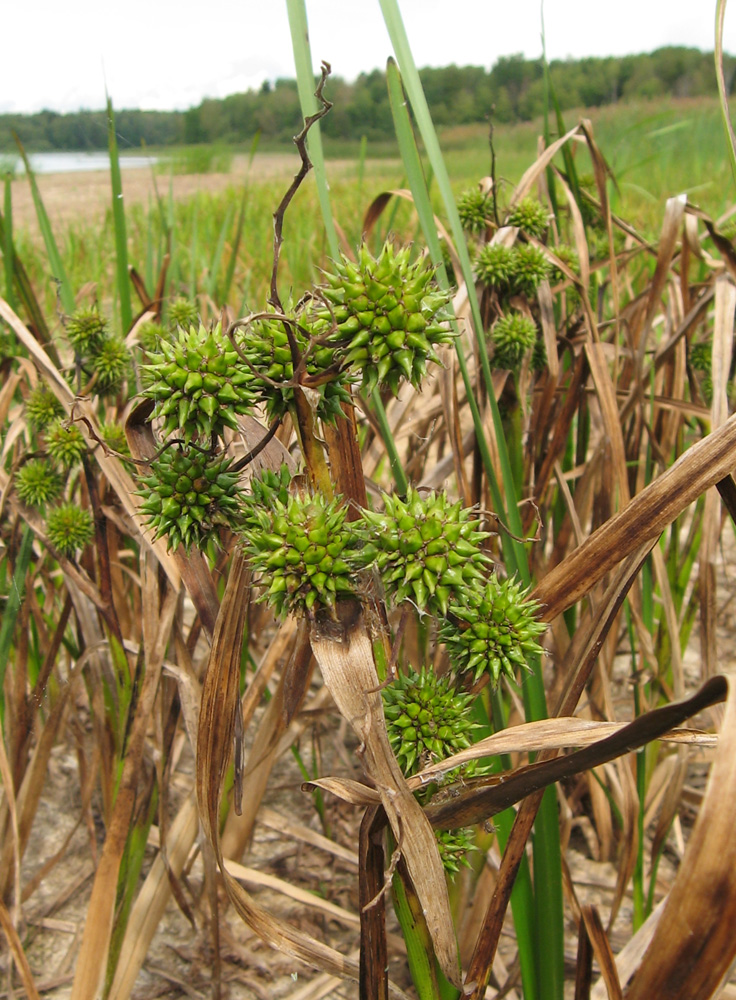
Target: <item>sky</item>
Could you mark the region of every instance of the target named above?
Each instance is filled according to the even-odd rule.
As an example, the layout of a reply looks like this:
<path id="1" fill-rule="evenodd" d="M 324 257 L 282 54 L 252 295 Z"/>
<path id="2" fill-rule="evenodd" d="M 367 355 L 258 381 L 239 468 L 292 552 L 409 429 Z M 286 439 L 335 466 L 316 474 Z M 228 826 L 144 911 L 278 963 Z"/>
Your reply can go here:
<path id="1" fill-rule="evenodd" d="M 104 107 L 106 87 L 116 108 L 187 109 L 207 97 L 217 98 L 260 87 L 264 80 L 295 76 L 285 0 L 126 0 L 125 4 L 102 0 L 5 0 L 2 21 L 5 42 L 0 67 L 0 113 L 31 113 L 45 108 L 61 112 Z M 716 0 L 544 0 L 544 18 L 548 59 L 646 52 L 665 45 L 686 45 L 713 50 Z M 417 66 L 478 65 L 490 68 L 500 56 L 521 52 L 529 59 L 541 55 L 541 0 L 398 0 Z M 351 81 L 361 72 L 384 67 L 392 52 L 378 0 L 306 0 L 315 72 L 321 60 L 331 62 L 333 73 Z M 736 54 L 736 10 L 726 11 L 724 50 Z"/>

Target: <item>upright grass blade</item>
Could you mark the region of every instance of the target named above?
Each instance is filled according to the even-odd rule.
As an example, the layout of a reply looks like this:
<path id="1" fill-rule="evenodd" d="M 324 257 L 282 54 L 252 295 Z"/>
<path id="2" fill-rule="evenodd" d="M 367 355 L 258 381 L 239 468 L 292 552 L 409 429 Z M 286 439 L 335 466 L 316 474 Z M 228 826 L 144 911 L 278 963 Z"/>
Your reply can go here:
<path id="1" fill-rule="evenodd" d="M 233 243 L 223 286 L 221 290 L 221 304 L 226 304 L 229 300 L 230 292 L 232 285 L 244 228 L 245 212 L 249 191 L 249 174 L 260 141 L 260 131 L 257 131 L 252 141 L 249 154 L 248 167 L 242 195 L 235 236 Z"/>
<path id="2" fill-rule="evenodd" d="M 9 658 L 13 634 L 19 611 L 25 596 L 25 581 L 31 558 L 34 534 L 32 528 L 26 525 L 23 530 L 20 546 L 0 628 L 0 726 L 4 720 L 4 681 Z"/>
<path id="3" fill-rule="evenodd" d="M 717 0 L 715 32 L 715 43 L 714 56 L 722 119 L 726 135 L 727 145 L 732 171 L 736 181 L 736 137 L 730 117 L 728 107 L 728 99 L 723 67 L 723 35 L 726 5 L 727 0 Z"/>
<path id="4" fill-rule="evenodd" d="M 505 504 L 494 476 L 489 453 L 483 451 L 482 434 L 477 435 L 495 504 L 518 540 L 523 533 L 512 469 L 504 436 L 502 422 L 496 403 L 472 268 L 448 174 L 396 0 L 380 0 L 385 22 L 401 69 L 403 83 L 414 113 L 450 222 L 467 290 L 494 427 L 505 493 Z M 540 1000 L 560 1000 L 563 994 L 564 957 L 562 886 L 559 830 L 555 792 L 551 788 L 544 795 L 537 818 L 534 841 L 535 871 L 535 914 L 521 913 L 516 935 L 521 936 L 530 933 L 530 920 L 535 922 L 535 953 L 544 957 L 545 968 L 538 978 Z M 545 718 L 547 710 L 541 666 L 538 662 L 524 685 L 524 700 L 527 719 Z M 508 572 L 517 574 L 524 583 L 531 582 L 527 557 L 521 542 L 508 537 L 505 541 L 504 549 Z M 475 425 L 478 432 L 477 411 L 461 348 L 458 352 L 458 361 L 466 386 Z M 433 225 L 425 234 L 428 240 L 436 233 Z M 532 972 L 528 968 L 526 977 L 531 978 Z"/>
<path id="5" fill-rule="evenodd" d="M 305 118 L 316 113 L 317 107 L 314 95 L 315 83 L 309 39 L 306 8 L 304 0 L 287 0 L 287 7 L 297 78 L 297 83 L 302 113 Z M 339 244 L 331 209 L 319 124 L 317 121 L 309 131 L 308 146 L 310 159 L 313 164 L 318 194 L 330 254 L 335 260 L 339 259 Z"/>
<path id="6" fill-rule="evenodd" d="M 17 134 L 13 133 L 27 174 L 38 221 L 44 242 L 49 263 L 53 275 L 58 284 L 58 293 L 62 308 L 68 314 L 74 313 L 76 305 L 74 295 L 62 261 L 38 187 L 35 176 L 24 148 Z"/>
<path id="7" fill-rule="evenodd" d="M 11 176 L 9 172 L 5 177 L 4 184 L 4 227 L 2 248 L 3 254 L 3 262 L 5 281 L 5 297 L 12 308 L 16 309 L 13 282 L 13 263 L 14 255 L 12 233 L 12 195 Z"/>
<path id="8" fill-rule="evenodd" d="M 224 249 L 225 242 L 232 218 L 232 210 L 228 208 L 219 233 L 217 242 L 210 263 L 206 291 L 218 305 L 224 304 L 224 300 L 221 300 L 218 295 L 217 278 Z"/>
<path id="9" fill-rule="evenodd" d="M 108 144 L 110 163 L 112 194 L 113 200 L 112 204 L 116 255 L 116 275 L 122 334 L 127 334 L 132 325 L 131 284 L 128 267 L 127 234 L 124 202 L 113 107 L 111 98 L 107 96 Z"/>

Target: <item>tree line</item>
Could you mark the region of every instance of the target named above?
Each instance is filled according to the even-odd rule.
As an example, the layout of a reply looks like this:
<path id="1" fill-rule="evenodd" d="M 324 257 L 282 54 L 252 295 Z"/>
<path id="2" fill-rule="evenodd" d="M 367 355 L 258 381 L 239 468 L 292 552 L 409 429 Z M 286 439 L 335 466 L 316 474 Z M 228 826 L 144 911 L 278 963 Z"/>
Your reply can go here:
<path id="1" fill-rule="evenodd" d="M 116 124 L 122 148 L 184 144 L 248 142 L 259 131 L 264 141 L 289 141 L 300 126 L 301 116 L 295 80 L 279 79 L 260 88 L 220 99 L 206 99 L 185 112 L 117 111 Z M 556 60 L 549 63 L 549 77 L 562 109 L 599 106 L 623 100 L 714 95 L 717 91 L 713 54 L 686 47 L 665 47 L 648 54 L 617 57 Z M 500 58 L 489 70 L 477 66 L 426 68 L 419 72 L 435 124 L 447 126 L 493 120 L 504 124 L 530 120 L 542 114 L 546 97 L 543 60 L 529 60 L 518 54 Z M 385 140 L 394 137 L 384 71 L 361 74 L 354 82 L 332 77 L 325 92 L 335 106 L 321 125 L 327 138 Z M 105 111 L 83 111 L 67 114 L 44 111 L 33 115 L 0 115 L 0 152 L 14 152 L 13 131 L 17 132 L 27 149 L 34 151 L 105 149 L 108 140 Z M 725 56 L 724 69 L 730 91 L 736 75 L 736 57 Z"/>

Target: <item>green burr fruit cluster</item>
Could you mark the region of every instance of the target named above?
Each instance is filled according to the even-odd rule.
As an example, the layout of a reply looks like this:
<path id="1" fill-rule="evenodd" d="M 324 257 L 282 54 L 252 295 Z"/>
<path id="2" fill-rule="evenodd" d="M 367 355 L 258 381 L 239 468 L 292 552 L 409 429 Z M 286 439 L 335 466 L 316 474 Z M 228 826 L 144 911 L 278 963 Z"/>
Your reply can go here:
<path id="1" fill-rule="evenodd" d="M 161 324 L 153 320 L 149 320 L 140 325 L 137 332 L 139 343 L 148 354 L 159 351 L 160 340 L 167 339 L 167 332 Z"/>
<path id="2" fill-rule="evenodd" d="M 514 680 L 517 668 L 528 669 L 527 657 L 542 653 L 537 638 L 545 631 L 546 625 L 538 619 L 539 605 L 528 599 L 521 584 L 507 580 L 501 581 L 492 573 L 475 604 L 451 604 L 449 619 L 440 626 L 439 638 L 444 643 L 454 669 L 461 675 L 470 674 L 475 682 L 484 674 L 488 674 L 493 684 L 497 685 L 503 673 Z"/>
<path id="3" fill-rule="evenodd" d="M 249 413 L 256 399 L 251 387 L 253 376 L 218 324 L 209 332 L 202 325 L 179 329 L 177 337 L 172 343 L 160 341 L 160 353 L 151 353 L 148 364 L 142 367 L 148 383 L 142 394 L 155 400 L 153 415 L 164 419 L 164 433 L 174 433 L 188 441 L 198 438 L 209 439 L 222 434 L 225 427 L 238 428 L 237 414 Z"/>
<path id="4" fill-rule="evenodd" d="M 286 503 L 275 499 L 270 509 L 256 508 L 242 534 L 251 568 L 260 575 L 266 589 L 260 599 L 268 602 L 281 617 L 290 613 L 305 614 L 312 618 L 318 610 L 333 608 L 337 598 L 354 592 L 356 571 L 355 549 L 358 539 L 346 523 L 347 508 L 337 499 L 328 502 L 320 494 L 313 496 L 291 496 Z"/>
<path id="5" fill-rule="evenodd" d="M 355 527 L 365 540 L 362 555 L 366 565 L 374 562 L 380 572 L 387 595 L 397 603 L 407 600 L 412 601 L 418 609 L 433 615 L 446 614 L 451 601 L 463 603 L 484 578 L 483 570 L 490 561 L 479 545 L 489 533 L 479 530 L 480 523 L 460 501 L 453 503 L 442 493 L 431 493 L 423 498 L 415 488 L 410 488 L 405 499 L 384 495 L 384 512 L 363 511 Z"/>
<path id="6" fill-rule="evenodd" d="M 514 273 L 514 289 L 525 294 L 530 298 L 534 296 L 538 287 L 542 281 L 549 278 L 551 271 L 551 266 L 544 253 L 540 248 L 529 244 L 516 247 L 516 255 Z"/>
<path id="7" fill-rule="evenodd" d="M 476 272 L 479 279 L 487 286 L 494 289 L 503 294 L 511 288 L 514 274 L 515 250 L 501 243 L 483 245 L 478 255 L 476 262 Z"/>
<path id="8" fill-rule="evenodd" d="M 37 430 L 42 430 L 57 418 L 63 416 L 63 407 L 54 394 L 43 384 L 38 384 L 29 394 L 25 402 L 26 413 L 31 424 Z"/>
<path id="9" fill-rule="evenodd" d="M 399 674 L 391 684 L 382 691 L 389 738 L 395 755 L 405 776 L 412 775 L 430 764 L 447 758 L 471 745 L 471 733 L 476 727 L 468 715 L 474 697 L 458 689 L 455 678 L 449 674 L 439 677 L 430 666 L 418 672 L 412 670 L 407 674 Z"/>
<path id="10" fill-rule="evenodd" d="M 45 436 L 45 445 L 47 453 L 55 463 L 65 469 L 69 469 L 80 463 L 87 450 L 87 444 L 79 427 L 74 424 L 67 424 L 64 420 L 57 418 L 48 425 Z"/>
<path id="11" fill-rule="evenodd" d="M 440 856 L 446 874 L 453 878 L 458 872 L 461 866 L 471 867 L 467 855 L 472 851 L 477 850 L 473 828 L 465 828 L 454 830 L 435 831 Z"/>
<path id="12" fill-rule="evenodd" d="M 126 457 L 130 456 L 129 448 L 124 429 L 121 425 L 113 422 L 105 422 L 100 426 L 101 437 L 105 444 L 111 449 Z"/>
<path id="13" fill-rule="evenodd" d="M 139 511 L 146 516 L 148 526 L 155 531 L 155 540 L 166 535 L 168 548 L 175 551 L 181 544 L 188 553 L 192 546 L 205 550 L 213 560 L 219 541 L 219 530 L 221 526 L 236 527 L 239 523 L 240 493 L 238 472 L 231 472 L 232 460 L 219 455 L 210 455 L 193 446 L 183 447 L 171 444 L 151 465 L 150 475 L 141 478 L 144 488 L 138 492 L 144 499 Z"/>
<path id="14" fill-rule="evenodd" d="M 499 295 L 525 294 L 529 297 L 533 297 L 540 282 L 551 275 L 551 267 L 542 250 L 535 246 L 527 245 L 508 247 L 501 244 L 487 244 L 480 250 L 476 263 L 476 275 L 485 285 L 496 290 Z"/>
<path id="15" fill-rule="evenodd" d="M 575 248 L 567 244 L 559 244 L 551 249 L 557 258 L 575 273 L 579 273 L 580 267 L 579 256 Z M 568 279 L 558 267 L 552 267 L 550 276 L 550 280 L 557 283 Z"/>
<path id="16" fill-rule="evenodd" d="M 525 197 L 510 211 L 505 225 L 517 227 L 526 234 L 541 240 L 547 229 L 549 224 L 549 214 L 543 205 L 537 200 L 531 197 Z"/>
<path id="17" fill-rule="evenodd" d="M 710 373 L 712 368 L 712 340 L 691 345 L 689 351 L 689 360 L 693 369 L 697 371 Z"/>
<path id="18" fill-rule="evenodd" d="M 290 496 L 289 488 L 292 478 L 288 467 L 284 462 L 278 471 L 266 468 L 262 469 L 258 475 L 254 475 L 249 484 L 249 492 L 243 497 L 242 508 L 243 525 L 246 530 L 250 527 L 257 531 L 259 523 L 258 511 L 272 508 L 277 501 L 286 507 Z"/>
<path id="19" fill-rule="evenodd" d="M 520 312 L 514 311 L 498 318 L 491 331 L 491 337 L 494 348 L 493 367 L 517 370 L 526 352 L 535 346 L 537 339 L 537 327 L 532 319 Z"/>
<path id="20" fill-rule="evenodd" d="M 267 318 L 255 321 L 239 332 L 238 343 L 253 375 L 253 388 L 271 418 L 283 416 L 294 402 L 294 363 L 288 335 L 283 320 Z M 322 419 L 331 422 L 342 415 L 341 402 L 350 400 L 346 379 L 339 370 L 335 349 L 322 342 L 328 328 L 326 323 L 310 315 L 301 315 L 290 326 L 300 360 L 304 358 L 304 369 L 299 380 L 317 392 L 316 413 Z"/>
<path id="21" fill-rule="evenodd" d="M 473 233 L 481 233 L 485 231 L 493 212 L 493 199 L 478 188 L 465 190 L 458 199 L 457 204 L 458 212 L 463 228 L 467 231 Z"/>
<path id="22" fill-rule="evenodd" d="M 321 313 L 324 319 L 337 325 L 331 341 L 341 349 L 343 363 L 361 376 L 363 392 L 370 394 L 377 385 L 386 386 L 395 394 L 404 379 L 417 388 L 426 374 L 428 362 L 440 363 L 434 347 L 452 340 L 453 334 L 448 325 L 445 310 L 450 296 L 435 285 L 433 265 L 421 258 L 411 263 L 411 249 L 407 247 L 397 250 L 388 241 L 376 259 L 364 245 L 359 248 L 357 263 L 343 256 L 334 265 L 334 273 L 325 273 L 326 285 L 321 292 L 333 309 Z"/>
<path id="23" fill-rule="evenodd" d="M 116 337 L 108 337 L 102 341 L 90 357 L 89 364 L 93 372 L 97 377 L 97 388 L 104 393 L 113 393 L 119 390 L 130 371 L 131 361 L 131 355 L 124 341 Z"/>
<path id="24" fill-rule="evenodd" d="M 66 332 L 70 343 L 77 353 L 83 355 L 94 352 L 97 348 L 107 337 L 107 320 L 101 316 L 96 306 L 80 307 L 66 320 Z"/>
<path id="25" fill-rule="evenodd" d="M 196 303 L 192 302 L 185 298 L 179 297 L 169 304 L 168 311 L 168 324 L 172 330 L 180 327 L 186 330 L 193 326 L 199 326 L 199 313 Z"/>
<path id="26" fill-rule="evenodd" d="M 58 497 L 61 491 L 62 483 L 59 475 L 54 468 L 45 458 L 30 459 L 20 467 L 15 477 L 15 486 L 19 499 L 24 503 L 30 506 L 41 508 Z"/>
<path id="27" fill-rule="evenodd" d="M 47 535 L 52 546 L 64 556 L 72 558 L 77 550 L 83 548 L 92 540 L 94 533 L 93 519 L 89 511 L 80 507 L 75 503 L 67 503 L 54 508 L 49 512 L 46 525 Z"/>

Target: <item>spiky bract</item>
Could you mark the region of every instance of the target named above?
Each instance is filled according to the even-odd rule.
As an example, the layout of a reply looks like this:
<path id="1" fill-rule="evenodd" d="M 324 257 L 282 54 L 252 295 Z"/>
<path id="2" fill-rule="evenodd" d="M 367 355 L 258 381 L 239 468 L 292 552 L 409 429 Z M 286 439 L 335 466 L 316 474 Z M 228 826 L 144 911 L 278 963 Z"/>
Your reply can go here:
<path id="1" fill-rule="evenodd" d="M 218 324 L 209 332 L 203 325 L 180 328 L 174 342 L 160 341 L 160 353 L 151 353 L 149 364 L 142 367 L 148 383 L 142 394 L 157 401 L 152 416 L 164 418 L 164 433 L 175 433 L 186 441 L 221 435 L 225 427 L 238 428 L 237 415 L 248 413 L 254 404 L 255 395 L 251 388 L 253 376 Z"/>
<path id="2" fill-rule="evenodd" d="M 253 387 L 270 417 L 282 417 L 294 403 L 294 363 L 286 326 L 283 320 L 268 317 L 254 321 L 238 332 L 238 344 L 249 364 L 253 375 Z M 300 383 L 316 392 L 316 411 L 319 418 L 332 422 L 342 414 L 341 403 L 350 401 L 345 378 L 337 368 L 334 348 L 319 341 L 327 334 L 327 324 L 311 315 L 301 315 L 288 325 L 300 360 L 304 359 L 303 370 L 300 374 Z"/>
<path id="3" fill-rule="evenodd" d="M 431 763 L 443 760 L 471 745 L 470 735 L 476 727 L 468 713 L 474 697 L 458 689 L 454 676 L 447 674 L 440 678 L 430 666 L 417 673 L 411 668 L 408 674 L 399 674 L 392 683 L 382 691 L 389 738 L 395 755 L 404 774 L 409 777 Z"/>
<path id="4" fill-rule="evenodd" d="M 55 500 L 61 492 L 61 480 L 57 472 L 47 460 L 41 458 L 30 460 L 20 467 L 15 477 L 15 486 L 18 496 L 22 502 L 30 506 L 42 508 L 49 502 Z"/>
<path id="5" fill-rule="evenodd" d="M 90 307 L 79 307 L 66 322 L 66 333 L 71 344 L 79 354 L 85 354 L 96 349 L 107 336 L 107 322 L 95 305 Z"/>
<path id="6" fill-rule="evenodd" d="M 528 599 L 526 591 L 521 584 L 507 579 L 502 581 L 492 573 L 481 593 L 480 600 L 472 606 L 453 603 L 450 607 L 450 618 L 440 626 L 439 637 L 445 645 L 452 664 L 459 675 L 470 674 L 475 681 L 487 672 L 493 684 L 497 685 L 502 673 L 513 679 L 518 668 L 528 669 L 528 657 L 541 654 L 538 638 L 547 628 L 538 618 L 540 608 L 537 603 Z"/>
<path id="7" fill-rule="evenodd" d="M 49 540 L 52 546 L 64 556 L 71 558 L 77 550 L 85 547 L 92 539 L 94 532 L 93 520 L 89 511 L 80 507 L 75 503 L 70 502 L 52 509 L 48 514 L 46 527 Z"/>
<path id="8" fill-rule="evenodd" d="M 253 570 L 260 574 L 266 589 L 260 600 L 267 600 L 280 617 L 290 613 L 313 615 L 320 609 L 333 609 L 337 597 L 354 592 L 356 572 L 355 548 L 359 540 L 346 524 L 347 508 L 337 499 L 328 502 L 319 494 L 314 496 L 291 495 L 286 503 L 276 499 L 270 508 L 256 508 L 242 533 L 246 552 Z"/>
<path id="9" fill-rule="evenodd" d="M 150 474 L 141 478 L 144 488 L 138 492 L 144 499 L 140 509 L 146 517 L 148 526 L 155 531 L 155 539 L 166 535 L 168 549 L 176 550 L 181 544 L 188 553 L 192 546 L 204 550 L 213 559 L 219 542 L 219 530 L 221 526 L 236 527 L 239 523 L 239 501 L 241 492 L 238 483 L 238 473 L 231 471 L 232 460 L 219 455 L 210 455 L 197 448 L 172 445 L 164 450 L 160 457 L 152 462 Z"/>
<path id="10" fill-rule="evenodd" d="M 63 407 L 54 394 L 44 384 L 39 384 L 31 392 L 25 401 L 26 413 L 31 424 L 38 430 L 42 430 L 58 417 L 63 415 Z"/>
<path id="11" fill-rule="evenodd" d="M 383 495 L 385 510 L 381 513 L 364 510 L 356 527 L 365 540 L 363 555 L 366 564 L 375 562 L 380 572 L 387 595 L 397 603 L 410 599 L 421 610 L 433 614 L 446 614 L 450 600 L 463 602 L 475 591 L 484 576 L 483 569 L 490 561 L 479 545 L 488 533 L 479 530 L 480 523 L 470 508 L 464 508 L 459 500 L 453 504 L 444 493 L 431 493 L 423 498 L 415 488 L 410 488 L 405 499 Z"/>
<path id="12" fill-rule="evenodd" d="M 514 270 L 512 282 L 513 290 L 526 294 L 530 299 L 536 295 L 536 290 L 543 280 L 549 278 L 551 271 L 551 266 L 544 253 L 539 247 L 527 244 L 516 248 L 514 263 Z"/>
<path id="13" fill-rule="evenodd" d="M 524 197 L 509 213 L 506 224 L 512 226 L 516 226 L 526 234 L 541 240 L 549 225 L 549 215 L 543 204 L 531 197 Z"/>
<path id="14" fill-rule="evenodd" d="M 322 314 L 324 320 L 338 324 L 331 340 L 340 348 L 344 364 L 360 375 L 364 392 L 369 395 L 377 385 L 386 386 L 395 394 L 404 378 L 417 388 L 426 374 L 428 362 L 440 363 L 434 347 L 452 340 L 453 336 L 446 319 L 445 309 L 450 297 L 434 283 L 434 267 L 422 257 L 412 263 L 410 246 L 397 250 L 388 241 L 376 259 L 364 245 L 359 248 L 356 263 L 343 256 L 334 265 L 334 273 L 325 273 L 326 286 L 321 291 L 333 308 Z"/>
<path id="15" fill-rule="evenodd" d="M 468 853 L 477 849 L 475 842 L 475 835 L 472 826 L 455 830 L 434 831 L 441 860 L 445 871 L 451 878 L 455 876 L 462 866 L 471 867 L 470 863 L 467 857 Z"/>
<path id="16" fill-rule="evenodd" d="M 105 393 L 114 393 L 121 387 L 130 370 L 131 356 L 126 344 L 122 339 L 115 337 L 108 337 L 102 341 L 92 353 L 89 364 L 97 378 L 98 391 Z"/>
<path id="17" fill-rule="evenodd" d="M 518 311 L 513 311 L 499 318 L 493 327 L 491 333 L 491 337 L 494 347 L 493 363 L 496 368 L 517 369 L 525 353 L 534 346 L 537 340 L 537 326 L 531 318 Z"/>
<path id="18" fill-rule="evenodd" d="M 249 492 L 243 497 L 242 514 L 244 527 L 253 526 L 257 531 L 259 526 L 258 511 L 272 508 L 276 500 L 284 505 L 288 504 L 289 496 L 289 485 L 292 478 L 288 466 L 283 462 L 278 472 L 268 468 L 263 468 L 258 474 L 253 476 L 249 483 Z"/>
<path id="19" fill-rule="evenodd" d="M 79 427 L 74 424 L 67 425 L 62 419 L 56 418 L 47 428 L 45 436 L 46 451 L 53 461 L 63 468 L 68 469 L 79 463 L 87 450 L 87 444 Z"/>
<path id="20" fill-rule="evenodd" d="M 484 232 L 492 216 L 493 208 L 493 199 L 478 188 L 465 190 L 458 199 L 457 204 L 458 212 L 463 228 L 472 233 L 480 233 Z"/>

